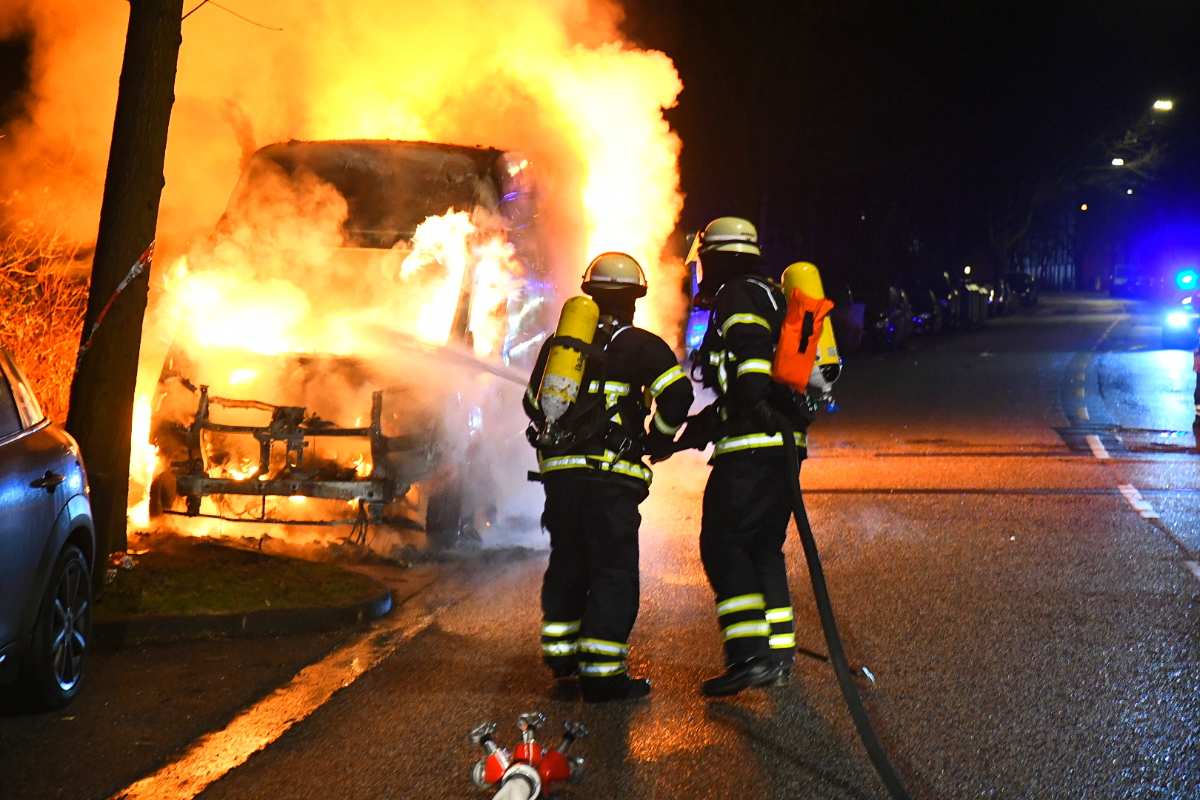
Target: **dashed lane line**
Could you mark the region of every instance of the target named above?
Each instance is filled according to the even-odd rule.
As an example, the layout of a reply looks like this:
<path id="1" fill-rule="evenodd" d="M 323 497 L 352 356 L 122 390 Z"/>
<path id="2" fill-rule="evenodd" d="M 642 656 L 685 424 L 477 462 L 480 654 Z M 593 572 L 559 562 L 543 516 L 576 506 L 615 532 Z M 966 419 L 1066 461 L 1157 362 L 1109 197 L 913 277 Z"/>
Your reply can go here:
<path id="1" fill-rule="evenodd" d="M 1090 422 L 1091 416 L 1087 406 L 1087 395 L 1086 388 L 1088 371 L 1095 360 L 1100 348 L 1118 325 L 1129 316 L 1124 314 L 1112 322 L 1101 335 L 1089 351 L 1077 353 L 1072 362 L 1075 372 L 1070 383 L 1075 384 L 1073 395 L 1075 402 L 1070 410 L 1070 415 L 1076 420 L 1083 422 Z M 1096 458 L 1108 458 L 1100 455 Z"/>
<path id="2" fill-rule="evenodd" d="M 1135 487 L 1129 484 L 1118 485 L 1118 489 L 1133 509 L 1139 513 L 1144 519 L 1159 519 L 1160 515 L 1156 512 L 1150 503 L 1146 501 Z"/>
<path id="3" fill-rule="evenodd" d="M 1144 519 L 1165 535 L 1181 552 L 1184 558 L 1183 565 L 1200 582 L 1200 562 L 1184 542 L 1180 540 L 1149 502 L 1145 500 L 1137 488 L 1129 484 L 1121 484 L 1117 488 L 1132 508 Z"/>
<path id="4" fill-rule="evenodd" d="M 1106 460 L 1110 459 L 1110 455 L 1098 436 L 1094 434 L 1088 434 L 1085 439 L 1093 455 L 1100 460 Z"/>

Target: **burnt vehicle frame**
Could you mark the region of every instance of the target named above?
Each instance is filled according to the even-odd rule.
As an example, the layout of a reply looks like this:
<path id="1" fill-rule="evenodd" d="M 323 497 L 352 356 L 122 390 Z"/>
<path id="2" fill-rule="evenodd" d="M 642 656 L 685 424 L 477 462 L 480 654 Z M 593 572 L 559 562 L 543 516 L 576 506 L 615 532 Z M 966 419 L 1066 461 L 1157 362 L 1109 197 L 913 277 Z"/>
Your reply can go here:
<path id="1" fill-rule="evenodd" d="M 186 511 L 162 509 L 163 513 L 231 519 L 227 516 L 201 514 L 201 499 L 213 495 L 256 497 L 262 499 L 258 516 L 235 519 L 270 524 L 345 524 L 344 520 L 299 520 L 270 517 L 266 498 L 302 496 L 316 499 L 354 501 L 358 512 L 352 523 L 351 538 L 365 544 L 368 525 L 386 522 L 393 525 L 404 521 L 399 518 L 384 518 L 384 508 L 409 492 L 412 485 L 426 476 L 428 468 L 437 461 L 433 437 L 389 436 L 382 431 L 382 391 L 373 392 L 369 426 L 361 427 L 342 427 L 307 413 L 303 406 L 284 406 L 258 401 L 211 396 L 207 386 L 199 386 L 196 415 L 187 431 L 187 460 L 175 463 L 175 492 L 185 500 Z M 372 468 L 368 476 L 322 474 L 321 470 L 306 471 L 305 454 L 315 440 L 323 438 L 357 438 L 369 441 Z M 258 443 L 259 455 L 252 477 L 210 477 L 207 467 L 205 433 L 250 436 Z M 209 411 L 213 406 L 270 412 L 271 418 L 267 425 L 245 425 L 214 422 Z M 408 469 L 388 469 L 388 454 L 397 451 L 419 451 L 425 454 L 423 462 Z M 275 444 L 283 444 L 285 467 L 270 478 Z"/>

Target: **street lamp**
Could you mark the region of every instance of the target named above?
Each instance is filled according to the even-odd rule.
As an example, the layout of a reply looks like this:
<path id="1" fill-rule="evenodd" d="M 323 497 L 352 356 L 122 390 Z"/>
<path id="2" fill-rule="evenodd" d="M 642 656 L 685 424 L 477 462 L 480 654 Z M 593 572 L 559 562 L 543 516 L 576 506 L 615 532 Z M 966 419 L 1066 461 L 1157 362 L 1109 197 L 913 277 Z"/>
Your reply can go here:
<path id="1" fill-rule="evenodd" d="M 1120 167 L 1125 165 L 1125 160 L 1120 157 L 1115 157 L 1111 159 L 1111 165 L 1115 167 Z"/>
<path id="2" fill-rule="evenodd" d="M 1134 190 L 1132 188 L 1128 188 L 1124 191 L 1126 195 L 1131 196 L 1134 194 Z"/>
<path id="3" fill-rule="evenodd" d="M 969 275 L 971 274 L 972 270 L 972 266 L 967 264 L 964 268 L 964 275 L 970 276 Z"/>
<path id="4" fill-rule="evenodd" d="M 1174 105 L 1173 100 L 1165 98 L 1160 98 L 1155 100 L 1152 106 L 1154 111 L 1163 112 L 1168 112 L 1173 110 Z"/>
<path id="5" fill-rule="evenodd" d="M 1080 207 L 1079 205 L 1079 210 L 1082 212 L 1087 212 L 1088 210 L 1088 205 L 1085 201 L 1085 203 L 1081 203 Z"/>

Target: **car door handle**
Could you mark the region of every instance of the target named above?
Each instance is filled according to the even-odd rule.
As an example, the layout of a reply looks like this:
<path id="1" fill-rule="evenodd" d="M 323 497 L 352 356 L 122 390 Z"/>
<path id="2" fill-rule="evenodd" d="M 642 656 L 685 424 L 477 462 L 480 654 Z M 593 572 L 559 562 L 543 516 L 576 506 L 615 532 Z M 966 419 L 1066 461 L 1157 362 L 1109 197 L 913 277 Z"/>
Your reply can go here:
<path id="1" fill-rule="evenodd" d="M 44 489 L 48 491 L 52 491 L 65 481 L 65 476 L 55 472 L 47 470 L 44 476 L 31 482 L 29 487 Z"/>

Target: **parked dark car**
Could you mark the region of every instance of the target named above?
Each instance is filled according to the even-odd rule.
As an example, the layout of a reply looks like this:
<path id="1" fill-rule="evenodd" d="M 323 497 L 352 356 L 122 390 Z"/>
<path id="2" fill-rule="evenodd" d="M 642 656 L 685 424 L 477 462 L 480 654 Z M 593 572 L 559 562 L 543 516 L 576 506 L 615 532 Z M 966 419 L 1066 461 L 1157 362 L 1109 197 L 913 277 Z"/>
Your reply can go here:
<path id="1" fill-rule="evenodd" d="M 1009 287 L 1002 278 L 992 282 L 984 284 L 980 287 L 986 292 L 987 304 L 986 310 L 988 317 L 994 317 L 1003 316 L 1009 313 Z"/>
<path id="2" fill-rule="evenodd" d="M 943 329 L 955 329 L 962 327 L 963 317 L 962 289 L 950 278 L 949 273 L 944 271 L 934 275 L 927 280 L 922 280 L 920 285 L 926 285 L 934 294 L 941 309 Z"/>
<path id="3" fill-rule="evenodd" d="M 912 309 L 912 318 L 914 333 L 921 335 L 937 334 L 942 332 L 944 326 L 943 309 L 932 289 L 913 287 L 908 293 Z"/>
<path id="4" fill-rule="evenodd" d="M 874 346 L 881 349 L 890 350 L 900 348 L 910 336 L 913 329 L 911 305 L 905 292 L 897 286 L 890 284 L 881 284 L 854 293 L 864 301 L 864 330 Z"/>
<path id="5" fill-rule="evenodd" d="M 1031 307 L 1037 304 L 1039 299 L 1037 282 L 1031 275 L 1021 272 L 1011 272 L 1006 275 L 1006 279 L 1011 289 L 1013 299 L 1025 307 Z"/>
<path id="6" fill-rule="evenodd" d="M 20 681 L 23 694 L 44 707 L 60 708 L 76 696 L 83 682 L 91 634 L 92 577 L 95 566 L 95 536 L 85 471 L 76 442 L 63 430 L 45 417 L 30 387 L 7 352 L 0 350 L 0 682 Z"/>

